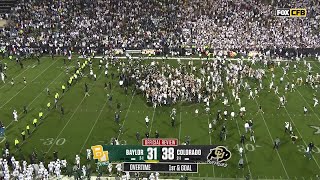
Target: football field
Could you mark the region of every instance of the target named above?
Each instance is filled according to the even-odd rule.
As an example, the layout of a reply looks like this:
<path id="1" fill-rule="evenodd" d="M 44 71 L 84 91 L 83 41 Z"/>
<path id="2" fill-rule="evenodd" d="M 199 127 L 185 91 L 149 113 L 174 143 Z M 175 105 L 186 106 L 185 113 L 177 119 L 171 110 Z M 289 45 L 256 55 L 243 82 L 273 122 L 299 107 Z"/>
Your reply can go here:
<path id="1" fill-rule="evenodd" d="M 249 93 L 241 90 L 240 97 L 247 111 L 244 120 L 237 116 L 234 120 L 220 120 L 214 128 L 213 134 L 209 134 L 208 125 L 216 116 L 218 110 L 225 111 L 224 106 L 218 95 L 218 100 L 210 103 L 210 114 L 206 113 L 204 104 L 195 104 L 180 102 L 173 106 L 161 106 L 154 108 L 148 103 L 142 93 L 130 87 L 127 94 L 119 85 L 118 70 L 119 62 L 114 66 L 109 65 L 109 77 L 104 76 L 104 68 L 99 69 L 99 59 L 93 59 L 93 69 L 97 76 L 96 82 L 89 75 L 89 67 L 84 71 L 85 76 L 81 78 L 62 95 L 61 85 L 66 85 L 68 79 L 72 75 L 76 65 L 76 58 L 64 65 L 63 57 L 57 57 L 53 60 L 49 57 L 42 57 L 39 65 L 36 59 L 29 59 L 24 61 L 24 68 L 7 58 L 0 61 L 8 65 L 6 84 L 0 81 L 0 119 L 6 127 L 5 136 L 1 140 L 1 148 L 7 140 L 16 158 L 29 160 L 29 156 L 33 151 L 37 152 L 39 159 L 48 162 L 53 160 L 53 152 L 57 151 L 60 159 L 67 159 L 70 166 L 74 161 L 75 154 L 81 154 L 81 164 L 88 163 L 85 159 L 87 149 L 94 145 L 110 144 L 111 138 L 118 138 L 122 144 L 142 144 L 135 139 L 137 130 L 143 136 L 148 131 L 152 138 L 157 130 L 162 138 L 177 138 L 180 144 L 186 140 L 185 136 L 190 136 L 192 145 L 224 145 L 233 153 L 226 168 L 209 165 L 200 165 L 198 174 L 189 174 L 189 179 L 242 178 L 249 175 L 252 179 L 316 179 L 320 172 L 320 106 L 313 107 L 315 95 L 319 100 L 320 94 L 320 87 L 317 92 L 308 85 L 297 86 L 294 92 L 284 92 L 284 85 L 288 82 L 296 81 L 297 77 L 302 77 L 304 82 L 308 74 L 307 68 L 303 63 L 289 62 L 290 68 L 281 84 L 279 80 L 283 73 L 282 67 L 288 62 L 281 62 L 281 67 L 275 66 L 275 85 L 279 85 L 279 95 L 285 95 L 287 102 L 286 107 L 278 110 L 279 98 L 273 91 L 269 92 L 269 86 L 271 78 L 271 71 L 258 62 L 253 67 L 266 69 L 266 76 L 263 81 L 264 88 L 255 99 L 248 99 Z M 240 138 L 242 134 L 246 134 L 244 159 L 245 163 L 244 169 L 238 169 Z M 231 105 L 226 107 L 228 112 L 234 111 L 238 113 L 240 108 L 232 96 L 231 87 L 222 90 L 228 98 Z M 246 120 L 253 120 L 256 143 L 250 142 L 249 133 L 245 133 L 244 124 Z M 293 144 L 288 133 L 284 132 L 285 122 L 291 122 L 293 126 L 293 131 L 298 137 L 297 143 Z M 304 156 L 306 147 L 312 141 L 315 145 L 311 161 Z M 320 73 L 320 62 L 308 59 L 312 67 L 312 74 Z M 176 127 L 171 127 L 170 113 L 173 107 L 177 109 Z M 219 135 L 222 125 L 227 126 L 227 137 L 226 141 L 220 141 Z M 35 129 L 32 124 L 33 119 L 37 118 L 40 111 L 44 112 L 44 119 L 40 121 Z M 158 60 L 160 65 L 167 64 L 178 66 L 177 59 Z M 29 123 L 31 132 L 23 142 L 20 134 Z M 120 125 L 116 124 L 114 118 L 118 103 L 120 103 Z M 277 136 L 282 141 L 278 150 L 273 150 L 273 144 Z M 53 107 L 54 103 L 54 95 L 57 91 L 60 95 L 57 109 Z M 20 141 L 21 150 L 16 150 L 14 146 L 14 140 L 17 136 Z M 245 78 L 251 87 L 258 87 L 258 82 L 251 79 Z M 15 108 L 18 112 L 20 121 L 14 122 L 12 113 Z M 84 97 L 84 83 L 88 84 L 90 96 Z M 144 120 L 147 115 L 150 119 L 150 125 L 147 129 Z M 194 59 L 194 64 L 199 69 L 202 60 Z M 308 114 L 304 117 L 303 110 L 304 106 L 308 108 Z M 112 88 L 105 89 L 105 83 L 112 83 Z M 265 114 L 257 113 L 260 104 Z M 146 59 L 141 62 L 149 65 L 152 60 Z M 60 111 L 61 104 L 66 112 L 63 116 Z M 27 106 L 28 114 L 23 113 L 23 106 Z M 47 102 L 51 102 L 51 109 L 47 110 Z M 186 65 L 188 61 L 181 58 L 181 63 Z M 110 75 L 111 71 L 116 74 L 113 80 Z M 15 81 L 14 85 L 9 84 L 12 77 Z M 293 69 L 293 64 L 297 64 L 297 71 Z M 23 77 L 27 79 L 27 84 L 23 84 Z M 50 95 L 47 94 L 46 88 L 50 88 Z M 199 109 L 199 115 L 195 114 L 195 109 Z M 110 95 L 113 97 L 111 103 L 108 99 Z"/>

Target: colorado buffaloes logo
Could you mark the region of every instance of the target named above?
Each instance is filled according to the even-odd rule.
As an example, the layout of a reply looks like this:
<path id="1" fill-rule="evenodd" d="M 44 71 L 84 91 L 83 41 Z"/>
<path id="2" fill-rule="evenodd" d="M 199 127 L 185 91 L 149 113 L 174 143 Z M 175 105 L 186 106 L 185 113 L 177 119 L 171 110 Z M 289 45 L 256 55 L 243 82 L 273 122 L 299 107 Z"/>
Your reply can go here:
<path id="1" fill-rule="evenodd" d="M 226 147 L 222 146 L 218 146 L 213 149 L 211 149 L 209 155 L 208 153 L 207 160 L 210 161 L 215 161 L 220 163 L 224 163 L 225 162 L 231 158 L 231 153 Z"/>

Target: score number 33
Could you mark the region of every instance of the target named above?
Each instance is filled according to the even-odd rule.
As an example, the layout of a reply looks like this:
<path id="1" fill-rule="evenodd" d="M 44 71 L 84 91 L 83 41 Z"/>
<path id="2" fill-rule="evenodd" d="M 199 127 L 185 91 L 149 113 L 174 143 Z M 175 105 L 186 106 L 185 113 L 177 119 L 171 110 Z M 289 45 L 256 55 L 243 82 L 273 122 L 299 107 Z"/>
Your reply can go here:
<path id="1" fill-rule="evenodd" d="M 170 147 L 163 147 L 162 150 L 162 160 L 174 160 L 174 148 Z M 148 147 L 147 150 L 148 153 L 147 158 L 149 160 L 155 160 L 159 159 L 157 157 L 157 148 Z"/>

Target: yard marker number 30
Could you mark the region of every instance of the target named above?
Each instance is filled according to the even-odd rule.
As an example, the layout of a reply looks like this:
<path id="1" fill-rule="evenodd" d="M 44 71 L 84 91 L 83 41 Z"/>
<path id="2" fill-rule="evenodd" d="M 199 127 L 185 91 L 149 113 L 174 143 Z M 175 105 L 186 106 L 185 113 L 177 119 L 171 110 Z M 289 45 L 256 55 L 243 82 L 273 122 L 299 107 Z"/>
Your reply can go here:
<path id="1" fill-rule="evenodd" d="M 58 146 L 60 146 L 64 144 L 65 144 L 66 140 L 65 138 L 60 138 L 55 141 L 55 139 L 53 138 L 49 138 L 45 139 L 41 139 L 39 140 L 43 141 L 43 145 L 49 146 L 50 145 L 54 144 Z"/>

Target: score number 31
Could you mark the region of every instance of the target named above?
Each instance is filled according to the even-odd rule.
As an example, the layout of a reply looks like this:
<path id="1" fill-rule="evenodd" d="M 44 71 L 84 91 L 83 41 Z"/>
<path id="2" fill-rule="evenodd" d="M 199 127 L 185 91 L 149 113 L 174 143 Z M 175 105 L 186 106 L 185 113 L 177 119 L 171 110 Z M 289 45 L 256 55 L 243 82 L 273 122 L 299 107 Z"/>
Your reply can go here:
<path id="1" fill-rule="evenodd" d="M 161 148 L 162 150 L 162 160 L 174 160 L 174 148 L 172 147 L 165 147 Z M 148 147 L 147 150 L 148 153 L 147 158 L 149 160 L 158 160 L 157 153 L 157 147 Z"/>

